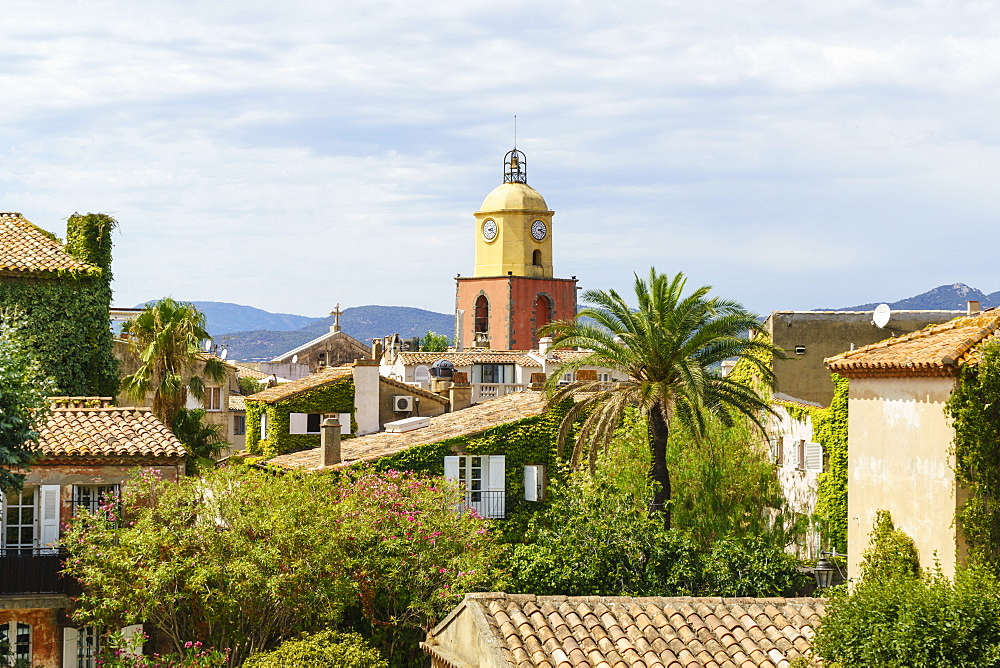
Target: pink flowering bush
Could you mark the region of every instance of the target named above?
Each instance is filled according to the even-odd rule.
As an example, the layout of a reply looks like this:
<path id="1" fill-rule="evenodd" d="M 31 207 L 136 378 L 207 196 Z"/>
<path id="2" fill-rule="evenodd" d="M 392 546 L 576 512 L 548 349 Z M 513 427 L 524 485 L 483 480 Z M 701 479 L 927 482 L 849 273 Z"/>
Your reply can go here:
<path id="1" fill-rule="evenodd" d="M 461 510 L 459 491 L 438 479 L 391 471 L 384 474 L 365 469 L 338 475 L 310 473 L 275 475 L 259 471 L 219 470 L 201 478 L 167 482 L 153 472 L 142 472 L 124 487 L 119 505 L 76 518 L 67 528 L 63 542 L 69 554 L 66 571 L 84 586 L 74 614 L 77 623 L 113 629 L 140 622 L 155 627 L 157 636 L 167 640 L 179 662 L 192 649 L 184 644 L 195 638 L 209 647 L 230 648 L 227 664 L 236 667 L 248 656 L 302 633 L 362 619 L 366 628 L 426 629 L 468 591 L 489 587 L 495 582 L 499 548 L 488 532 L 487 521 Z M 392 663 L 392 648 L 383 652 Z"/>

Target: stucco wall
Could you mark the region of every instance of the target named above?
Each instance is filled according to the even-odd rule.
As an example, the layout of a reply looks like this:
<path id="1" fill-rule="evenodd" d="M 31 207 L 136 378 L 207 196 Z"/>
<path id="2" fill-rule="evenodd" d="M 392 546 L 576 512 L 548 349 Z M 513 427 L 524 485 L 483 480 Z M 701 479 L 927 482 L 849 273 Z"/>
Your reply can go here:
<path id="1" fill-rule="evenodd" d="M 950 451 L 954 432 L 944 412 L 944 406 L 954 386 L 953 378 L 899 378 L 851 378 L 849 394 L 848 534 L 849 576 L 857 577 L 860 558 L 866 547 L 876 511 L 882 509 L 890 511 L 894 523 L 914 539 L 923 566 L 933 566 L 936 554 L 945 575 L 954 576 L 957 544 L 953 521 L 957 501 Z"/>

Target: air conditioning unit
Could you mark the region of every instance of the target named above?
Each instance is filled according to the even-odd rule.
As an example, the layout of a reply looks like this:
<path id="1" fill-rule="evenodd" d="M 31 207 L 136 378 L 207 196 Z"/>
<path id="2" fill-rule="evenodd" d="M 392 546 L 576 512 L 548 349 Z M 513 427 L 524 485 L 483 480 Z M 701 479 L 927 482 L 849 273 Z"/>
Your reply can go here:
<path id="1" fill-rule="evenodd" d="M 414 404 L 414 396 L 407 396 L 397 395 L 393 397 L 393 408 L 394 412 L 412 412 Z"/>

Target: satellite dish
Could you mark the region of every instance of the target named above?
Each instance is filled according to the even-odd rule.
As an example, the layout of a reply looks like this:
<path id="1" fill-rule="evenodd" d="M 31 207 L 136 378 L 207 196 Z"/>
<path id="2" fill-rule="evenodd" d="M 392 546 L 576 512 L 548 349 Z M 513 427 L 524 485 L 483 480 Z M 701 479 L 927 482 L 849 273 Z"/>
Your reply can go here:
<path id="1" fill-rule="evenodd" d="M 297 354 L 292 356 L 291 362 L 292 364 L 296 364 L 298 361 L 298 356 Z"/>
<path id="2" fill-rule="evenodd" d="M 224 360 L 227 358 L 228 354 L 228 350 L 229 349 L 225 348 L 221 351 L 220 358 L 220 359 Z"/>
<path id="3" fill-rule="evenodd" d="M 891 309 L 887 304 L 883 303 L 876 308 L 873 314 L 872 323 L 881 329 L 885 327 L 891 316 Z"/>
<path id="4" fill-rule="evenodd" d="M 212 344 L 212 340 L 208 338 L 205 342 L 204 347 L 205 352 L 210 352 L 211 350 Z"/>

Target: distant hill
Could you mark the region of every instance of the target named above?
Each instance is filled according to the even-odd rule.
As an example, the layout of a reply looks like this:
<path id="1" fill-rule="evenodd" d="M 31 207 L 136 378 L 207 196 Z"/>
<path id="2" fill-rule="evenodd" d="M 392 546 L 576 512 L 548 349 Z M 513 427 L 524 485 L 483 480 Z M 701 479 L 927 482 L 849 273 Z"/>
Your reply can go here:
<path id="1" fill-rule="evenodd" d="M 366 344 L 370 344 L 372 339 L 397 333 L 404 338 L 423 336 L 428 330 L 451 337 L 454 329 L 454 316 L 408 307 L 370 305 L 345 309 L 340 319 L 341 327 L 345 333 Z M 297 347 L 328 332 L 333 322 L 333 316 L 319 319 L 311 319 L 309 324 L 297 330 L 289 331 L 261 328 L 248 331 L 236 331 L 216 336 L 216 342 L 228 346 L 230 359 L 256 361 L 268 360 Z"/>
<path id="2" fill-rule="evenodd" d="M 317 318 L 281 313 L 274 313 L 253 307 L 230 303 L 210 301 L 192 301 L 194 305 L 205 314 L 208 324 L 207 330 L 214 337 L 229 332 L 261 329 L 277 331 L 289 331 L 301 329 L 321 319 Z M 143 304 L 138 304 L 136 308 L 142 308 L 145 304 L 152 303 L 157 300 L 152 300 Z"/>
<path id="3" fill-rule="evenodd" d="M 987 308 L 1000 306 L 1000 291 L 987 294 L 961 283 L 949 285 L 943 285 L 921 294 L 893 302 L 875 302 L 849 307 L 818 310 L 838 310 L 842 311 L 857 310 L 873 310 L 881 303 L 887 303 L 892 310 L 964 310 L 967 306 L 966 302 L 972 300 L 980 301 L 982 308 Z"/>

